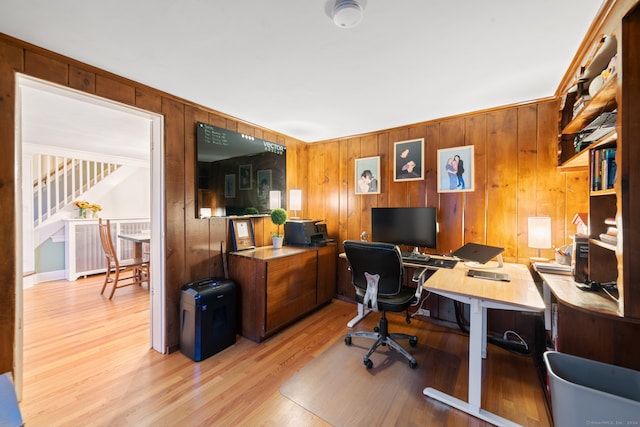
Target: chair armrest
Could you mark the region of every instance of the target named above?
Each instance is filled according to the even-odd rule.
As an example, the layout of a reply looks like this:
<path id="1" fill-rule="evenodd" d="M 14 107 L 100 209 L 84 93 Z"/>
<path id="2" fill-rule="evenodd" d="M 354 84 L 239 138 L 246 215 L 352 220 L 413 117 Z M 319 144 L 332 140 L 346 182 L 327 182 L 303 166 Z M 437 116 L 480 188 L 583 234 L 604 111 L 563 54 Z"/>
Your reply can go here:
<path id="1" fill-rule="evenodd" d="M 422 287 L 425 280 L 425 276 L 427 272 L 427 268 L 419 268 L 414 271 L 414 273 L 412 279 L 412 281 L 417 283 L 416 292 L 415 296 L 418 302 L 419 302 L 421 295 L 422 291 Z"/>

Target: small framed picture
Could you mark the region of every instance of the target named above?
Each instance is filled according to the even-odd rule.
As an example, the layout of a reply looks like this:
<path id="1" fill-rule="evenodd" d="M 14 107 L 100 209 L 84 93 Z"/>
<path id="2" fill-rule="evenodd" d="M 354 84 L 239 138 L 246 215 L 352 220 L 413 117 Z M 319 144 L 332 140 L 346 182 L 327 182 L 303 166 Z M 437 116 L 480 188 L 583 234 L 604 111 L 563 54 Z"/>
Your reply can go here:
<path id="1" fill-rule="evenodd" d="M 250 219 L 235 219 L 231 220 L 230 219 L 233 244 L 234 251 L 238 251 L 250 249 L 255 249 L 255 238 L 252 226 L 252 223 Z"/>
<path id="2" fill-rule="evenodd" d="M 380 194 L 380 183 L 379 179 L 380 167 L 380 159 L 379 155 L 374 157 L 361 158 L 355 160 L 355 194 Z"/>
<path id="3" fill-rule="evenodd" d="M 258 170 L 257 173 L 257 181 L 256 179 L 258 190 L 258 198 L 269 198 L 269 192 L 271 189 L 272 176 L 272 172 L 269 168 L 269 170 Z"/>
<path id="4" fill-rule="evenodd" d="M 225 176 L 225 180 L 224 197 L 227 198 L 235 198 L 236 196 L 236 178 L 235 174 L 228 174 L 226 175 Z"/>
<path id="5" fill-rule="evenodd" d="M 395 142 L 394 145 L 394 181 L 405 181 L 422 180 L 424 177 L 424 138 L 419 139 Z"/>
<path id="6" fill-rule="evenodd" d="M 470 145 L 443 149 L 439 149 L 437 153 L 437 180 L 438 192 L 465 192 L 474 191 L 474 146 Z"/>
<path id="7" fill-rule="evenodd" d="M 252 164 L 246 165 L 239 165 L 239 190 L 248 190 L 252 189 Z"/>

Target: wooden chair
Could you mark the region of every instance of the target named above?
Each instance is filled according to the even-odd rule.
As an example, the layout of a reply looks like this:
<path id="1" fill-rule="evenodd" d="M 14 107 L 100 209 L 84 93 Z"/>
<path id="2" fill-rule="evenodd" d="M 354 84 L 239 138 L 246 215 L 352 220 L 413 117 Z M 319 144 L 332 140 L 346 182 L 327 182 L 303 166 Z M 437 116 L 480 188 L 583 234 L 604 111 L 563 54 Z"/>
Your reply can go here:
<path id="1" fill-rule="evenodd" d="M 99 218 L 99 233 L 101 242 L 105 255 L 107 263 L 107 270 L 104 283 L 101 292 L 101 296 L 104 292 L 108 283 L 114 283 L 109 298 L 112 299 L 116 289 L 119 288 L 134 285 L 142 285 L 145 281 L 149 286 L 149 260 L 147 257 L 124 264 L 120 262 L 111 237 L 110 224 L 110 220 L 103 221 Z"/>

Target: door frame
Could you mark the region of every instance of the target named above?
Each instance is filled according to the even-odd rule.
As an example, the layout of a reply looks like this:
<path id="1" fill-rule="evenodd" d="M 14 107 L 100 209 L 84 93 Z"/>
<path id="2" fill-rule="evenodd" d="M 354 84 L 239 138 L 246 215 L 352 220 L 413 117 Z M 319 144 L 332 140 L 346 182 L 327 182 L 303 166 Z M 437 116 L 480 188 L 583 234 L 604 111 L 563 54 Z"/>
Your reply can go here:
<path id="1" fill-rule="evenodd" d="M 150 248 L 150 263 L 151 267 L 150 278 L 150 344 L 153 349 L 161 353 L 166 353 L 166 314 L 165 259 L 165 226 L 166 222 L 164 164 L 164 116 L 159 114 L 90 94 L 20 73 L 16 73 L 15 146 L 15 201 L 14 212 L 16 223 L 15 249 L 16 257 L 16 281 L 15 285 L 16 299 L 16 308 L 14 362 L 14 378 L 18 399 L 22 398 L 23 354 L 23 254 L 22 238 L 23 234 L 22 181 L 22 87 L 33 87 L 73 99 L 77 99 L 137 116 L 148 120 L 150 128 L 151 198 L 151 238 L 154 243 Z"/>

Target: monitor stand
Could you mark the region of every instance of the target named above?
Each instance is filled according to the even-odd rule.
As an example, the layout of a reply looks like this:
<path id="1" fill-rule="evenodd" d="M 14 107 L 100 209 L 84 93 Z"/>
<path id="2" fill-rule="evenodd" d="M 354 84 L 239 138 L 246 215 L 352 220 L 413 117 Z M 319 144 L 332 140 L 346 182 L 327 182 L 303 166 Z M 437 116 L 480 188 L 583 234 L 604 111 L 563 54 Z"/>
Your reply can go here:
<path id="1" fill-rule="evenodd" d="M 408 258 L 418 260 L 427 261 L 431 258 L 430 257 L 429 255 L 420 253 L 418 247 L 414 247 L 413 251 L 409 253 L 406 253 L 402 256 L 407 256 L 405 255 L 408 254 Z"/>
<path id="2" fill-rule="evenodd" d="M 430 258 L 430 256 L 426 254 L 423 254 L 419 252 L 419 248 L 416 246 L 411 253 L 411 257 L 415 259 L 419 259 L 421 260 L 428 261 Z"/>
<path id="3" fill-rule="evenodd" d="M 465 262 L 465 266 L 470 267 L 468 268 L 483 269 L 487 269 L 502 268 L 503 266 L 503 259 L 501 254 L 500 254 L 496 257 L 496 261 L 490 261 L 484 264 L 479 263 L 474 261 L 469 261 Z"/>

